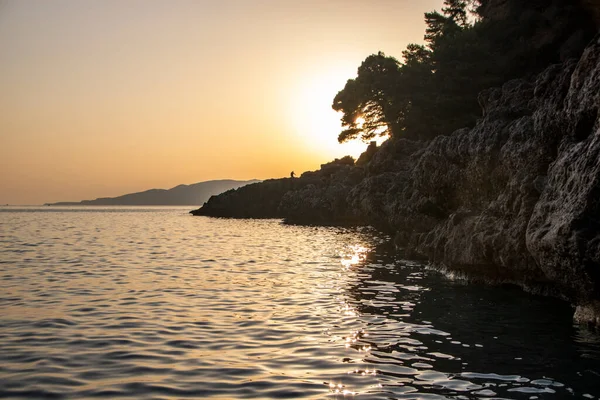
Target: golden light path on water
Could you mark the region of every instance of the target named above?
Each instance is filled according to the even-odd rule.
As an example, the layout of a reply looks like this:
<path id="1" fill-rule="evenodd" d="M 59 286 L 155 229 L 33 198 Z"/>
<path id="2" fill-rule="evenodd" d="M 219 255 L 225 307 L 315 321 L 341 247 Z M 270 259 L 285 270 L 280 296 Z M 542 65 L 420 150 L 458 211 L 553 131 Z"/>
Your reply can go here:
<path id="1" fill-rule="evenodd" d="M 447 279 L 417 263 L 400 259 L 386 244 L 390 238 L 368 228 L 344 228 L 285 225 L 278 220 L 233 220 L 192 217 L 182 208 L 45 208 L 29 209 L 0 208 L 0 286 L 0 345 L 3 361 L 0 365 L 0 398 L 48 398 L 67 399 L 108 398 L 311 399 L 355 397 L 371 399 L 473 399 L 495 397 L 542 396 L 547 399 L 584 395 L 598 399 L 600 383 L 593 371 L 600 370 L 600 339 L 570 326 L 571 310 L 567 304 L 514 291 L 465 284 Z"/>

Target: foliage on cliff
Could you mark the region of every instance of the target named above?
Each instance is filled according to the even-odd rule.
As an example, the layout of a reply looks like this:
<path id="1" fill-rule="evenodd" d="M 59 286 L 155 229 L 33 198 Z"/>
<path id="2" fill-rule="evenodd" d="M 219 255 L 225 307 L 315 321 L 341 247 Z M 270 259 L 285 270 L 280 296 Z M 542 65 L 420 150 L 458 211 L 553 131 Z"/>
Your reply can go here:
<path id="1" fill-rule="evenodd" d="M 425 13 L 425 45 L 409 44 L 400 61 L 381 52 L 368 56 L 358 69 L 356 78 L 348 80 L 344 88 L 335 96 L 332 108 L 341 112 L 344 129 L 337 138 L 341 142 L 357 138 L 368 141 L 378 136 L 389 136 L 426 140 L 442 134 L 448 134 L 459 128 L 473 126 L 480 114 L 480 107 L 477 101 L 477 94 L 487 88 L 500 85 L 508 79 L 532 76 L 548 65 L 580 54 L 595 32 L 592 20 L 575 2 L 567 0 L 533 0 L 526 2 L 519 0 L 445 0 L 443 10 Z"/>

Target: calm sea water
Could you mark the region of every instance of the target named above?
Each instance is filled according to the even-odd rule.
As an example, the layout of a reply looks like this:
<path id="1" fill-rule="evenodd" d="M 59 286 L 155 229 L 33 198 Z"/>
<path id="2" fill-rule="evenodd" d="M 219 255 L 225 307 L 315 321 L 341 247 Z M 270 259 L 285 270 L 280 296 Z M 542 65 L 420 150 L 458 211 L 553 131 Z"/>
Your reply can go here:
<path id="1" fill-rule="evenodd" d="M 572 309 L 560 301 L 525 294 L 517 290 L 464 284 L 449 279 L 420 264 L 396 258 L 380 235 L 366 229 L 289 226 L 275 220 L 227 220 L 188 216 L 186 208 L 26 208 L 0 207 L 0 398 L 51 398 L 55 399 L 116 398 L 170 399 L 191 398 L 284 398 L 439 399 L 509 398 L 528 399 L 597 398 L 600 394 L 600 336 L 571 324 Z"/>

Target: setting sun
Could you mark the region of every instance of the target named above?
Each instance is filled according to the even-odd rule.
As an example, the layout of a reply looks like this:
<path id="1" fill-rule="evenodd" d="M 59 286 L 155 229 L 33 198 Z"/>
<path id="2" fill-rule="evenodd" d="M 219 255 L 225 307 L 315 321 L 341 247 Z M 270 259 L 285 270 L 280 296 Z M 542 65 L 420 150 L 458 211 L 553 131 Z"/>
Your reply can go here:
<path id="1" fill-rule="evenodd" d="M 600 115 L 600 1 L 438 0 L 0 0 L 0 399 L 116 399 L 386 399 L 407 398 L 600 399 Z"/>
<path id="2" fill-rule="evenodd" d="M 340 117 L 331 107 L 335 95 L 355 76 L 364 57 L 379 51 L 398 56 L 408 43 L 418 43 L 423 37 L 422 13 L 439 6 L 440 0 L 420 2 L 372 2 L 367 16 L 364 3 L 308 0 L 304 2 L 227 0 L 222 2 L 170 2 L 148 1 L 59 2 L 10 0 L 0 2 L 0 63 L 2 67 L 0 105 L 0 168 L 11 172 L 0 176 L 0 204 L 39 204 L 56 201 L 90 199 L 214 179 L 266 179 L 318 169 L 320 165 L 347 155 L 358 157 L 368 146 L 360 141 L 341 144 L 336 140 L 341 131 Z"/>
<path id="3" fill-rule="evenodd" d="M 333 110 L 331 106 L 334 97 L 343 87 L 347 79 L 356 74 L 356 66 L 352 65 L 333 67 L 323 72 L 314 72 L 300 80 L 298 86 L 293 90 L 289 108 L 290 118 L 294 131 L 311 150 L 321 155 L 340 157 L 346 155 L 350 155 L 356 158 L 365 150 L 366 144 L 358 140 L 340 144 L 337 138 L 342 129 L 340 120 L 341 114 Z"/>

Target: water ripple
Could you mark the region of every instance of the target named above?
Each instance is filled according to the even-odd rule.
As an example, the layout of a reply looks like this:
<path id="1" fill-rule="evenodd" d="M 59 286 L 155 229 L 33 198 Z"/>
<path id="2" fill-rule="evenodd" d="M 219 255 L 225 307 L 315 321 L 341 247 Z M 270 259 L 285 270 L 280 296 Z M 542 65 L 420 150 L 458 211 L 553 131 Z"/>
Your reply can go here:
<path id="1" fill-rule="evenodd" d="M 560 301 L 535 297 L 511 289 L 468 286 L 449 280 L 415 262 L 399 259 L 383 245 L 387 239 L 368 229 L 289 226 L 274 220 L 228 220 L 188 217 L 187 209 L 167 208 L 104 208 L 0 209 L 0 359 L 0 398 L 84 399 L 89 398 L 304 398 L 309 399 L 358 397 L 367 399 L 596 398 L 600 395 L 600 340 L 597 334 L 570 325 L 572 309 Z"/>

